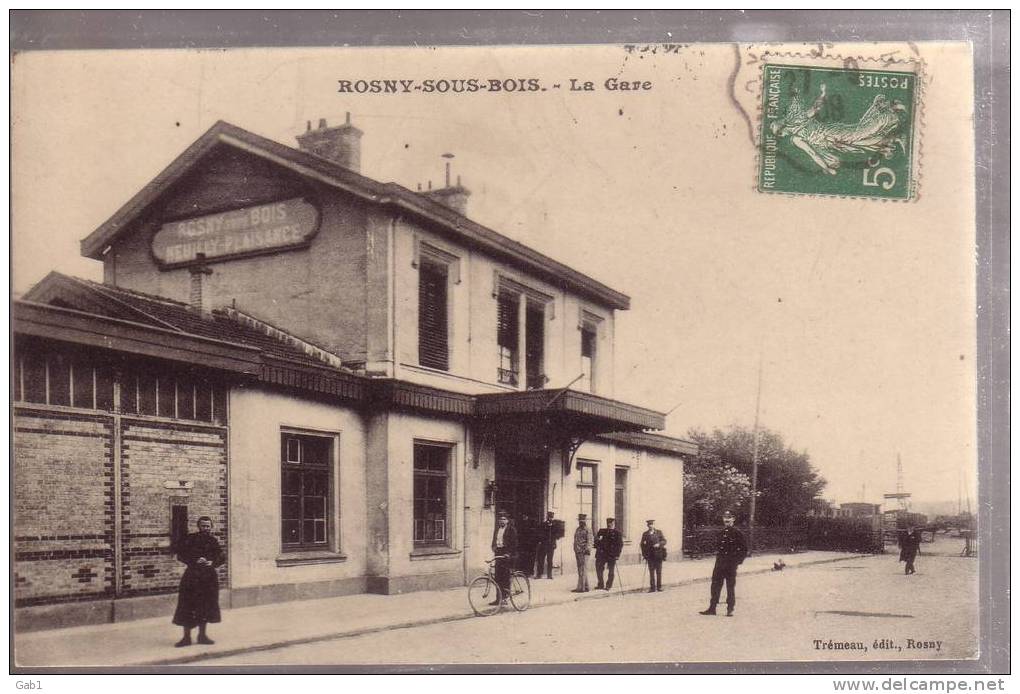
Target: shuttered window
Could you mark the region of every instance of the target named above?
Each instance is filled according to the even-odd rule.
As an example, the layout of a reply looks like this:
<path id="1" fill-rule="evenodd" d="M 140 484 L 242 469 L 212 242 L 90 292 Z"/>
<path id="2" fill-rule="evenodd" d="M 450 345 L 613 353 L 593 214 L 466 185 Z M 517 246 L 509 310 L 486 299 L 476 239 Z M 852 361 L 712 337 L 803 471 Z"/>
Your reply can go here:
<path id="1" fill-rule="evenodd" d="M 419 264 L 419 365 L 442 370 L 449 370 L 448 321 L 448 271 L 445 265 L 424 260 Z"/>
<path id="2" fill-rule="evenodd" d="M 595 392 L 597 331 L 594 326 L 585 324 L 581 331 L 581 364 L 583 377 L 579 383 L 579 387 L 589 392 Z"/>
<path id="3" fill-rule="evenodd" d="M 518 382 L 519 361 L 518 354 L 518 317 L 519 295 L 503 292 L 498 296 L 497 327 L 497 338 L 499 350 L 499 359 L 498 382 L 516 386 Z"/>
<path id="4" fill-rule="evenodd" d="M 544 362 L 544 344 L 545 340 L 544 329 L 545 307 L 529 302 L 526 309 L 525 331 L 526 349 L 526 388 L 531 389 L 539 389 L 545 386 Z"/>

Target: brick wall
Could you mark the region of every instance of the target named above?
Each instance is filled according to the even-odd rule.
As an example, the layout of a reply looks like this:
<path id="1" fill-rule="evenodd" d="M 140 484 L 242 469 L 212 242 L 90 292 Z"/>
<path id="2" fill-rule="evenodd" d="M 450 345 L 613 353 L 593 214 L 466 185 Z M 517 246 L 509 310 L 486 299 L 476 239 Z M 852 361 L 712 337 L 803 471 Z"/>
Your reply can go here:
<path id="1" fill-rule="evenodd" d="M 122 426 L 122 471 L 121 475 L 123 571 L 123 595 L 136 595 L 175 591 L 185 566 L 178 562 L 170 546 L 170 528 L 171 502 L 186 505 L 188 510 L 188 532 L 196 532 L 196 519 L 204 515 L 213 519 L 215 535 L 226 552 L 227 506 L 225 430 L 220 427 L 151 422 L 124 418 Z M 192 485 L 189 489 L 168 489 L 165 483 L 184 480 Z M 220 581 L 223 586 L 226 579 L 225 566 L 220 568 Z"/>
<path id="2" fill-rule="evenodd" d="M 13 484 L 15 572 L 14 580 L 17 604 L 35 604 L 57 600 L 87 599 L 112 594 L 114 585 L 113 566 L 113 498 L 112 417 L 53 413 L 15 409 Z"/>
<path id="3" fill-rule="evenodd" d="M 194 532 L 197 518 L 206 514 L 214 520 L 214 532 L 226 552 L 227 522 L 227 474 L 226 429 L 220 426 L 78 412 L 65 408 L 21 407 L 15 408 L 14 469 L 15 605 L 20 606 L 175 592 L 184 569 L 170 549 L 171 502 L 188 506 L 188 532 Z M 120 430 L 121 587 L 116 593 L 114 462 L 115 428 Z M 169 488 L 168 482 L 187 481 L 185 488 Z M 226 586 L 226 566 L 220 568 L 221 586 Z"/>

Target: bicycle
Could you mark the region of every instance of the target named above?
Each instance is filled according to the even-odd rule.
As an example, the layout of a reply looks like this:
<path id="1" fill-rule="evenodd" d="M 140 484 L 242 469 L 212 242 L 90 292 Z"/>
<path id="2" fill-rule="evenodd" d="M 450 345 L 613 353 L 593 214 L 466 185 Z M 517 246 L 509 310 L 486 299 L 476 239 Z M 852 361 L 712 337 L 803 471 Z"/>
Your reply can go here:
<path id="1" fill-rule="evenodd" d="M 530 607 L 531 593 L 530 582 L 528 578 L 522 571 L 511 571 L 510 596 L 504 596 L 503 592 L 495 578 L 495 558 L 486 561 L 488 568 L 485 574 L 477 577 L 469 584 L 468 599 L 474 613 L 478 616 L 490 616 L 501 611 L 508 600 L 516 612 L 522 612 Z"/>

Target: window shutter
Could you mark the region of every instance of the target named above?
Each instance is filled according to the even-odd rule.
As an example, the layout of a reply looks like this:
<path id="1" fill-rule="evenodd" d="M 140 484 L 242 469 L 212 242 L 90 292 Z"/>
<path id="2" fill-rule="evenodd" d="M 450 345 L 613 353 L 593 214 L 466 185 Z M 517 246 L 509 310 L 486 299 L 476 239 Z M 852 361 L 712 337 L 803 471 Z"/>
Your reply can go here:
<path id="1" fill-rule="evenodd" d="M 515 295 L 507 294 L 500 294 L 498 301 L 498 342 L 499 346 L 508 348 L 513 351 L 517 351 L 518 341 L 518 300 Z"/>
<path id="2" fill-rule="evenodd" d="M 423 366 L 444 370 L 449 369 L 447 314 L 447 272 L 446 267 L 423 261 L 419 268 L 419 363 Z"/>
<path id="3" fill-rule="evenodd" d="M 534 306 L 529 303 L 526 313 L 526 348 L 527 388 L 543 388 L 545 384 L 544 367 L 544 322 L 545 316 L 543 307 Z"/>

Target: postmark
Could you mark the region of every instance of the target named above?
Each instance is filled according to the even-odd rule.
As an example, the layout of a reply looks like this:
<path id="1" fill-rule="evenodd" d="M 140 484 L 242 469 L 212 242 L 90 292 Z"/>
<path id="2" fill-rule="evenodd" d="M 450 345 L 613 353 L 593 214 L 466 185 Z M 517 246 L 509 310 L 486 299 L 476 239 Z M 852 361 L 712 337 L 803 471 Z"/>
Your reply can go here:
<path id="1" fill-rule="evenodd" d="M 915 71 L 896 69 L 864 69 L 852 64 L 839 67 L 789 64 L 778 62 L 764 62 L 762 69 L 762 92 L 757 187 L 760 192 L 859 197 L 893 200 L 910 200 L 916 192 L 915 142 L 919 76 Z"/>

